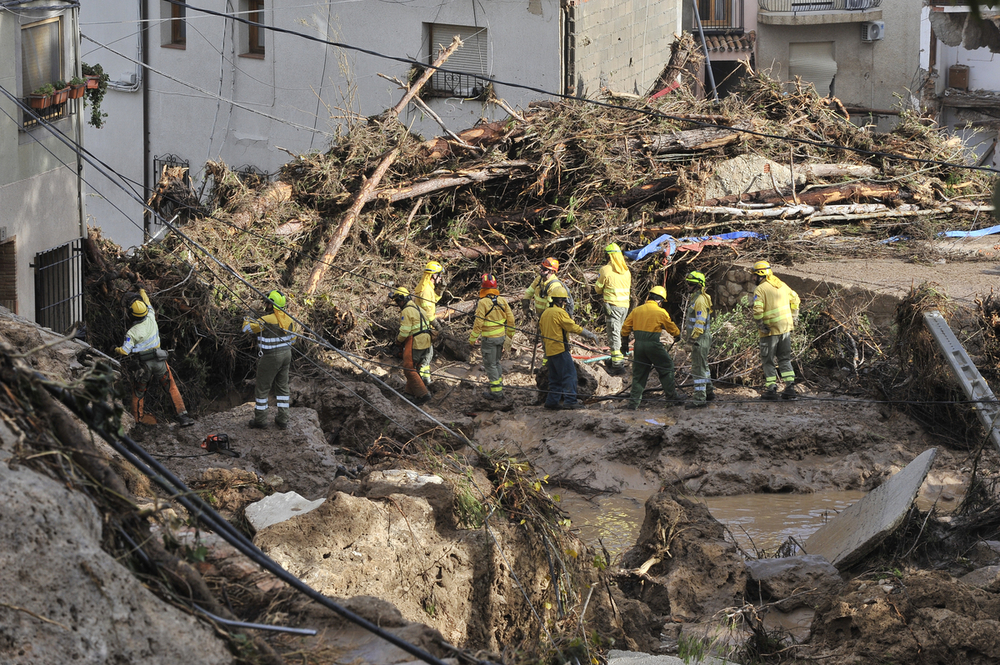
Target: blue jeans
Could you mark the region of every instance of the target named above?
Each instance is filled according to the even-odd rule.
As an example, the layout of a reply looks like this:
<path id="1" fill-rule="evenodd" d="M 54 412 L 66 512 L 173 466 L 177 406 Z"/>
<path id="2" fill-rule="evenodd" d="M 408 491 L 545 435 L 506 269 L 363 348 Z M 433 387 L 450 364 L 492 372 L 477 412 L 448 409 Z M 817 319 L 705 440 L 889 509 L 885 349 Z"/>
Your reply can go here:
<path id="1" fill-rule="evenodd" d="M 553 356 L 547 356 L 548 378 L 549 386 L 545 405 L 557 406 L 561 398 L 564 404 L 575 404 L 577 400 L 576 396 L 577 374 L 574 362 L 568 350 Z"/>

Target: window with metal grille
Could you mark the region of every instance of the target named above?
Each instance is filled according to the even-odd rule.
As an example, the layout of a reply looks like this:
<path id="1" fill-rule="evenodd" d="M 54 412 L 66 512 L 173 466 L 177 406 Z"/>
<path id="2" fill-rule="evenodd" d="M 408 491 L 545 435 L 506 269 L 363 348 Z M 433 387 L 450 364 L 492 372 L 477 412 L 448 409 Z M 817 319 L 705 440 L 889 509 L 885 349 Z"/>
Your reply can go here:
<path id="1" fill-rule="evenodd" d="M 252 188 L 258 188 L 268 183 L 270 176 L 269 172 L 263 171 L 252 165 L 246 164 L 233 170 L 243 184 Z"/>
<path id="2" fill-rule="evenodd" d="M 161 30 L 161 46 L 165 47 L 182 49 L 186 48 L 186 7 L 181 5 L 161 0 L 160 4 Z"/>
<path id="3" fill-rule="evenodd" d="M 40 324 L 58 332 L 66 332 L 75 323 L 83 321 L 83 264 L 82 239 L 77 239 L 71 242 L 37 254 L 32 266 L 35 270 L 35 321 Z"/>
<path id="4" fill-rule="evenodd" d="M 264 24 L 264 0 L 241 0 L 240 5 L 242 15 L 252 24 L 241 23 L 241 29 L 242 45 L 241 54 L 250 57 L 263 57 L 265 53 L 265 43 L 264 38 L 266 30 L 259 25 L 254 24 Z"/>
<path id="5" fill-rule="evenodd" d="M 436 60 L 439 50 L 449 45 L 456 34 L 464 43 L 442 66 L 450 72 L 435 72 L 430 79 L 429 92 L 439 96 L 454 96 L 468 98 L 478 98 L 486 92 L 486 82 L 481 77 L 488 77 L 488 50 L 487 29 L 478 27 L 443 24 L 429 24 L 429 44 L 428 63 Z"/>
<path id="6" fill-rule="evenodd" d="M 22 63 L 21 80 L 22 94 L 31 110 L 22 114 L 22 128 L 29 128 L 37 124 L 39 118 L 51 120 L 67 116 L 69 101 L 56 103 L 50 98 L 44 107 L 35 108 L 30 98 L 31 93 L 48 84 L 53 84 L 61 80 L 65 82 L 63 40 L 63 24 L 61 15 L 51 18 L 23 25 L 20 31 Z"/>
<path id="7" fill-rule="evenodd" d="M 0 305 L 6 308 L 15 314 L 18 313 L 17 297 L 16 272 L 16 238 L 12 237 L 0 243 Z"/>

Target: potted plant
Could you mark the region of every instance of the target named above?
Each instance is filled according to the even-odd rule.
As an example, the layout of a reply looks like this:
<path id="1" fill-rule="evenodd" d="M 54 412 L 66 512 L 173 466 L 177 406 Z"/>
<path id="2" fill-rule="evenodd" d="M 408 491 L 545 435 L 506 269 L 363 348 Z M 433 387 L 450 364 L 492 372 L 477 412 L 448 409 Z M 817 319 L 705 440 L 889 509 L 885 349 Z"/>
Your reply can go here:
<path id="1" fill-rule="evenodd" d="M 70 90 L 68 85 L 63 80 L 59 80 L 52 84 L 55 89 L 53 96 L 53 104 L 57 105 L 65 103 L 68 99 Z"/>
<path id="2" fill-rule="evenodd" d="M 86 86 L 86 81 L 80 77 L 74 76 L 69 83 L 70 88 L 69 99 L 78 99 L 84 96 Z"/>
<path id="3" fill-rule="evenodd" d="M 49 107 L 52 102 L 52 96 L 55 90 L 52 84 L 46 84 L 33 91 L 29 96 L 29 105 L 35 109 L 44 109 Z"/>
<path id="4" fill-rule="evenodd" d="M 91 116 L 88 122 L 97 129 L 101 128 L 107 115 L 101 111 L 101 104 L 107 89 L 108 82 L 110 78 L 104 71 L 100 64 L 90 65 L 86 63 L 81 63 L 81 68 L 88 81 L 88 85 L 85 94 L 86 101 L 91 107 Z"/>

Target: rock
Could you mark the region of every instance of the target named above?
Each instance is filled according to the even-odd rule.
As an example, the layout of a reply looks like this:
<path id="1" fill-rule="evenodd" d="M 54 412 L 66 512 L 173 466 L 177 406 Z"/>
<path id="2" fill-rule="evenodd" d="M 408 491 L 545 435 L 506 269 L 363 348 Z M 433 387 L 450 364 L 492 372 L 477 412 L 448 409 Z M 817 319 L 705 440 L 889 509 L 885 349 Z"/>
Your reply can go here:
<path id="1" fill-rule="evenodd" d="M 607 661 L 608 665 L 685 665 L 686 661 L 678 657 L 666 655 L 653 655 L 645 653 L 630 651 L 622 651 L 613 649 L 608 651 L 607 656 Z M 709 656 L 698 661 L 705 665 L 721 665 L 723 661 Z"/>
<path id="2" fill-rule="evenodd" d="M 745 566 L 735 546 L 725 540 L 725 529 L 709 512 L 706 506 L 667 492 L 660 492 L 647 499 L 645 517 L 636 545 L 623 556 L 622 569 L 636 569 L 654 559 L 658 560 L 648 567 L 647 576 L 627 572 L 619 577 L 619 584 L 625 594 L 647 603 L 655 613 L 687 619 L 709 615 L 726 607 L 742 606 L 748 577 Z"/>
<path id="3" fill-rule="evenodd" d="M 937 454 L 937 449 L 933 448 L 925 451 L 903 469 L 870 493 L 863 499 L 852 505 L 810 536 L 803 547 L 807 553 L 821 555 L 842 570 L 857 562 L 880 543 L 899 526 L 907 514 Z"/>
<path id="4" fill-rule="evenodd" d="M 788 635 L 794 644 L 802 644 L 808 642 L 811 636 L 811 625 L 816 613 L 815 609 L 808 607 L 799 607 L 789 612 L 783 612 L 771 606 L 763 613 L 762 622 L 764 629 L 769 632 L 778 632 Z"/>
<path id="5" fill-rule="evenodd" d="M 0 606 L 0 662 L 7 664 L 66 663 L 102 665 L 106 663 L 142 663 L 150 665 L 185 663 L 223 664 L 235 662 L 224 641 L 217 637 L 211 626 L 157 598 L 123 566 L 101 549 L 102 519 L 88 497 L 21 465 L 16 471 L 0 463 L 0 522 L 4 535 L 4 547 L 0 549 L 0 586 L 3 590 L 3 602 Z"/>
<path id="6" fill-rule="evenodd" d="M 974 546 L 969 558 L 975 563 L 981 565 L 989 565 L 997 562 L 1000 557 L 1000 541 L 990 540 L 985 541 L 978 541 Z"/>
<path id="7" fill-rule="evenodd" d="M 838 592 L 844 583 L 835 567 L 821 555 L 804 555 L 792 557 L 748 560 L 746 565 L 751 581 L 748 585 L 749 598 L 755 602 L 773 603 L 779 611 L 786 613 L 803 606 L 812 607 L 822 598 Z"/>
<path id="8" fill-rule="evenodd" d="M 276 493 L 245 507 L 245 514 L 247 519 L 256 531 L 277 523 L 308 513 L 321 505 L 326 499 L 320 499 L 313 501 L 307 500 L 295 492 L 288 492 L 284 493 Z"/>
<path id="9" fill-rule="evenodd" d="M 962 582 L 993 593 L 1000 592 L 1000 565 L 992 565 L 977 569 L 959 578 Z"/>
<path id="10" fill-rule="evenodd" d="M 724 161 L 715 165 L 714 171 L 706 183 L 704 196 L 706 200 L 738 194 L 751 193 L 763 190 L 777 189 L 782 190 L 790 185 L 792 178 L 791 170 L 786 166 L 759 156 L 741 155 L 732 159 Z M 804 183 L 804 177 L 800 173 L 796 177 L 797 182 Z"/>

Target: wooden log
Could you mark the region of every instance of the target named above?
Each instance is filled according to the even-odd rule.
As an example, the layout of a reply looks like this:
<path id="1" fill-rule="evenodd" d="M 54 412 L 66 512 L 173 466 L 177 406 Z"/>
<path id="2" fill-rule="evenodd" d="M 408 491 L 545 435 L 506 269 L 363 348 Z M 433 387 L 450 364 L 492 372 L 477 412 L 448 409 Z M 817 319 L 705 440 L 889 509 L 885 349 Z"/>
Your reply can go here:
<path id="1" fill-rule="evenodd" d="M 375 197 L 387 200 L 392 203 L 429 194 L 435 192 L 477 182 L 484 182 L 501 177 L 509 177 L 514 170 L 532 168 L 532 163 L 523 160 L 502 162 L 478 171 L 462 171 L 446 176 L 407 185 L 384 189 L 375 193 Z"/>
<path id="2" fill-rule="evenodd" d="M 876 167 L 865 165 L 837 164 L 828 164 L 808 163 L 810 164 L 799 165 L 797 170 L 808 179 L 813 179 L 835 177 L 842 177 L 867 178 L 874 177 L 879 171 Z"/>
<path id="3" fill-rule="evenodd" d="M 438 57 L 430 67 L 428 67 L 396 105 L 387 113 L 387 117 L 397 117 L 410 101 L 441 66 L 463 43 L 460 38 L 456 35 L 448 47 L 440 51 Z"/>
<path id="4" fill-rule="evenodd" d="M 388 169 L 400 153 L 399 148 L 394 148 L 383 159 L 370 179 L 366 179 L 354 202 L 348 210 L 309 277 L 306 287 L 306 295 L 312 295 L 322 280 L 354 223 L 364 206 L 371 200 L 375 198 L 375 190 Z"/>

